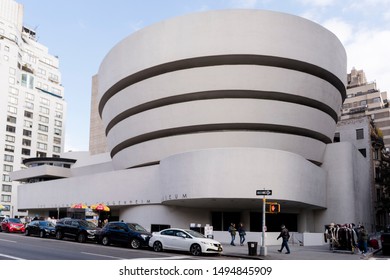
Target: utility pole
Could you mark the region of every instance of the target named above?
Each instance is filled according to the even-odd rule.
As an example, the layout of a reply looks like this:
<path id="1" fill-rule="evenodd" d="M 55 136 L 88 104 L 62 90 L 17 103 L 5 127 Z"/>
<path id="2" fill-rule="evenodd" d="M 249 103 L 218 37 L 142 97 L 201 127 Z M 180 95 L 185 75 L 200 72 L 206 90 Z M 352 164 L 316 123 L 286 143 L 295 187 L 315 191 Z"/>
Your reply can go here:
<path id="1" fill-rule="evenodd" d="M 268 190 L 262 189 L 264 190 L 258 190 L 256 191 L 256 195 L 262 195 L 263 197 L 262 202 L 263 200 L 263 208 L 262 227 L 262 240 L 260 248 L 260 254 L 258 255 L 265 256 L 267 255 L 267 249 L 265 243 L 265 238 L 266 220 L 266 200 L 265 196 L 268 195 L 272 195 L 272 190 Z"/>
<path id="2" fill-rule="evenodd" d="M 266 256 L 267 254 L 267 249 L 265 245 L 265 237 L 266 219 L 266 199 L 264 194 L 263 199 L 263 209 L 262 226 L 262 240 L 260 250 L 260 256 Z"/>

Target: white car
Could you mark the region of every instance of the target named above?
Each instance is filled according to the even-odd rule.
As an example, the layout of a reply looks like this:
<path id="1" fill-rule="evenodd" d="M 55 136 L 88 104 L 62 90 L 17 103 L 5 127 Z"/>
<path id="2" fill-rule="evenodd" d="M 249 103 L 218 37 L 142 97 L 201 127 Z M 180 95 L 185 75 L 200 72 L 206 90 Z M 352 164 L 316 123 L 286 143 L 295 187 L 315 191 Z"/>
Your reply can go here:
<path id="1" fill-rule="evenodd" d="M 170 229 L 165 229 L 159 232 L 154 232 L 151 237 L 149 241 L 149 246 L 152 247 L 154 251 L 159 252 L 165 250 L 172 250 L 185 251 L 190 252 L 193 256 L 198 256 L 206 253 L 221 254 L 223 250 L 221 243 L 215 240 L 208 238 L 201 234 L 195 231 L 186 229 L 172 228 L 168 228 Z"/>

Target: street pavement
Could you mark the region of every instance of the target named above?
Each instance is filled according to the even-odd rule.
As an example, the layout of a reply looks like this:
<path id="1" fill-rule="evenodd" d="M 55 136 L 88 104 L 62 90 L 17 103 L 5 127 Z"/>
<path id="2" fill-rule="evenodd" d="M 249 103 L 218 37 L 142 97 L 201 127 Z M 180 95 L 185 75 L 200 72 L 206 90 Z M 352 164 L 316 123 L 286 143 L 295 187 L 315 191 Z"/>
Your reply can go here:
<path id="1" fill-rule="evenodd" d="M 237 245 L 233 246 L 229 244 L 222 244 L 224 250 L 223 255 L 227 256 L 236 257 L 247 259 L 272 260 L 362 260 L 367 259 L 365 260 L 376 258 L 377 251 L 372 250 L 364 256 L 362 254 L 354 253 L 347 251 L 333 251 L 329 249 L 329 243 L 321 246 L 302 246 L 294 244 L 289 244 L 291 254 L 285 254 L 286 250 L 284 249 L 282 253 L 280 253 L 276 250 L 280 249 L 280 245 L 267 246 L 267 252 L 266 256 L 260 256 L 260 245 L 257 246 L 257 254 L 253 256 L 249 254 L 249 249 L 247 243 L 245 243 L 244 246 Z"/>

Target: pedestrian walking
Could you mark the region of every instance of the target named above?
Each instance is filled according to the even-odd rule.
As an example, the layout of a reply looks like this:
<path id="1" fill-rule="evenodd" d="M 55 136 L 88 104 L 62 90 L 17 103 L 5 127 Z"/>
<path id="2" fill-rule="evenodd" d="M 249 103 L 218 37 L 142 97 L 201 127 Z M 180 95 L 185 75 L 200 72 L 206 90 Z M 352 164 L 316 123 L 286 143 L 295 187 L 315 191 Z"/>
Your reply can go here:
<path id="1" fill-rule="evenodd" d="M 240 245 L 242 246 L 244 245 L 246 232 L 244 227 L 242 223 L 240 223 L 238 230 L 239 235 L 240 239 Z"/>
<path id="2" fill-rule="evenodd" d="M 281 253 L 284 247 L 287 251 L 286 254 L 290 254 L 290 250 L 288 244 L 288 243 L 290 236 L 288 229 L 284 226 L 286 225 L 281 225 L 281 231 L 278 237 L 277 236 L 277 241 L 280 238 L 282 238 L 283 242 L 282 240 L 281 249 L 277 251 L 280 253 Z"/>
<path id="3" fill-rule="evenodd" d="M 367 247 L 368 238 L 368 234 L 364 227 L 365 226 L 360 226 L 358 234 L 358 246 L 363 255 L 365 256 L 368 250 Z"/>
<path id="4" fill-rule="evenodd" d="M 228 230 L 231 236 L 231 241 L 230 245 L 235 246 L 234 242 L 235 240 L 237 230 L 234 223 L 230 223 L 232 224 L 230 225 Z"/>

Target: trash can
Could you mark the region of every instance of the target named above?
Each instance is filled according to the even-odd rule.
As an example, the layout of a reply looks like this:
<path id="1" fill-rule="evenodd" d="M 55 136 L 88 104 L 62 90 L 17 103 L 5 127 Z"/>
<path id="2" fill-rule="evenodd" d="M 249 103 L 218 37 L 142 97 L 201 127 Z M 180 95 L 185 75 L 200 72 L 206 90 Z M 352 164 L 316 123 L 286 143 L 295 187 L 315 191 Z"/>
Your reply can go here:
<path id="1" fill-rule="evenodd" d="M 248 255 L 251 256 L 256 256 L 257 254 L 257 247 L 258 243 L 256 242 L 247 242 L 248 246 Z"/>

